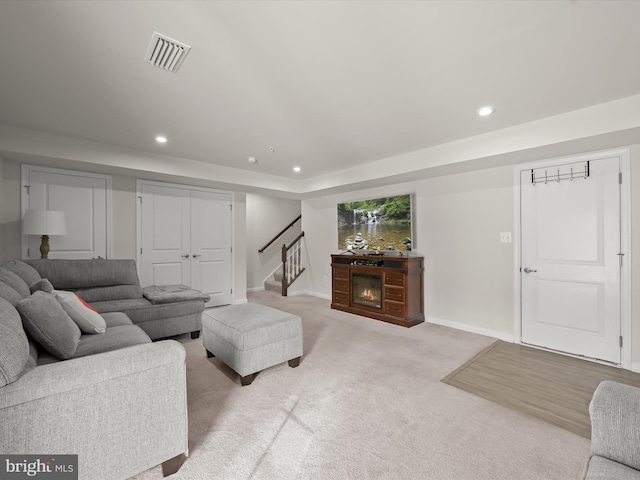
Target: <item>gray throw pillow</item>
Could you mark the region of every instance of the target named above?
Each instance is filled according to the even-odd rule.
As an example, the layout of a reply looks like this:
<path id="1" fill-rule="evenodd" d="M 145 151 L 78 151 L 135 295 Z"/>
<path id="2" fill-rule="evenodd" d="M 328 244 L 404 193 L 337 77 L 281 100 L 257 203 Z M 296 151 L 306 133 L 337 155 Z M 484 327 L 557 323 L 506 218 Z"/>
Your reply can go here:
<path id="1" fill-rule="evenodd" d="M 35 268 L 28 264 L 20 260 L 12 260 L 8 262 L 1 266 L 11 271 L 17 275 L 28 285 L 30 285 L 35 282 L 39 280 L 41 276 Z"/>
<path id="2" fill-rule="evenodd" d="M 52 283 L 47 279 L 41 279 L 36 282 L 32 283 L 29 287 L 32 294 L 36 291 L 42 291 L 49 294 L 53 293 L 54 289 Z"/>
<path id="3" fill-rule="evenodd" d="M 16 290 L 12 288 L 4 282 L 0 281 L 0 298 L 7 300 L 13 307 L 23 298 Z"/>
<path id="4" fill-rule="evenodd" d="M 61 359 L 67 359 L 73 356 L 77 348 L 81 333 L 78 327 L 64 310 L 54 295 L 39 291 L 17 303 L 16 308 L 20 314 L 26 331 L 51 354 Z"/>
<path id="5" fill-rule="evenodd" d="M 0 388 L 17 380 L 25 370 L 25 366 L 29 358 L 29 344 L 18 313 L 16 310 L 7 300 L 0 298 Z"/>
<path id="6" fill-rule="evenodd" d="M 20 294 L 23 298 L 28 297 L 31 293 L 28 284 L 23 281 L 18 275 L 4 267 L 0 267 L 0 280 L 8 285 Z"/>

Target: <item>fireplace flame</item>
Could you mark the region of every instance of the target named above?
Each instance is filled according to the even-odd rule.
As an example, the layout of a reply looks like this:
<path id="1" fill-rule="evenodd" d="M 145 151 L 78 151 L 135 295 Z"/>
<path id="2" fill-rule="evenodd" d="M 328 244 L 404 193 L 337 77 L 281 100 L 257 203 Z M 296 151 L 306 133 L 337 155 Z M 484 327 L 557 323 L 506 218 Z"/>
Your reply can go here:
<path id="1" fill-rule="evenodd" d="M 378 297 L 374 292 L 373 290 L 369 289 L 364 289 L 361 294 L 360 296 L 363 300 L 372 301 L 376 301 Z"/>

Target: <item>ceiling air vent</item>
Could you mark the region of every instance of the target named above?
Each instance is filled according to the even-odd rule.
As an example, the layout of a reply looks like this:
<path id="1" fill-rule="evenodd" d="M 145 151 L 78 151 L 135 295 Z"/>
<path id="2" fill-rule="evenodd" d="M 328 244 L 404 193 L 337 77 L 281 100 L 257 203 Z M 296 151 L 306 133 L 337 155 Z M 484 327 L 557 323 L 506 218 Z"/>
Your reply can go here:
<path id="1" fill-rule="evenodd" d="M 157 32 L 154 32 L 147 50 L 145 57 L 145 61 L 150 63 L 157 67 L 173 72 L 177 72 L 188 53 L 192 46 L 190 46 L 170 38 Z"/>

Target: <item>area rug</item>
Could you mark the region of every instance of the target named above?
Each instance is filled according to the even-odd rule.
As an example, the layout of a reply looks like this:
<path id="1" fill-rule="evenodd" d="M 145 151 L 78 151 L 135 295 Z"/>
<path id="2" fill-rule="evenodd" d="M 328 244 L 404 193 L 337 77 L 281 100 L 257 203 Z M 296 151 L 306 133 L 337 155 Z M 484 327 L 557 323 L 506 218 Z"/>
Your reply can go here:
<path id="1" fill-rule="evenodd" d="M 640 374 L 601 364 L 521 345 L 497 341 L 446 377 L 442 381 L 448 384 L 585 437 L 590 439 L 591 429 L 588 406 L 595 390 L 601 381 L 612 380 L 631 385 L 640 386 Z"/>
<path id="2" fill-rule="evenodd" d="M 285 363 L 262 371 L 249 386 L 241 386 L 237 375 L 216 358 L 207 358 L 201 339 L 183 339 L 187 355 L 187 376 L 190 454 L 179 471 L 168 478 L 184 480 L 335 480 L 419 480 L 579 480 L 590 455 L 589 440 L 441 382 L 442 378 L 493 343 L 496 339 L 427 323 L 407 328 L 331 309 L 329 300 L 303 295 L 283 297 L 273 292 L 253 292 L 248 299 L 301 316 L 304 330 L 304 355 L 298 368 L 291 368 Z M 135 480 L 160 480 L 163 474 L 158 466 L 136 475 Z"/>

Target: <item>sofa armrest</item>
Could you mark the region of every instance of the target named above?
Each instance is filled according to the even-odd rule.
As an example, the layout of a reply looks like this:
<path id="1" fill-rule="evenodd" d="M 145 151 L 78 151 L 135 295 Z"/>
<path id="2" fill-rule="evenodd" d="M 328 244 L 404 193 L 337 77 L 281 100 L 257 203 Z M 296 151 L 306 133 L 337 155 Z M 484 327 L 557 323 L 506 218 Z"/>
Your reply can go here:
<path id="1" fill-rule="evenodd" d="M 605 381 L 600 384 L 596 390 L 589 407 L 592 427 L 592 453 L 640 470 L 640 389 L 635 387 L 609 381 Z"/>
<path id="2" fill-rule="evenodd" d="M 39 366 L 26 373 L 17 381 L 0 389 L 0 452 L 8 454 L 78 454 L 79 478 L 106 479 L 127 478 L 188 451 L 185 351 L 180 343 L 170 340 L 139 345 L 100 354 Z"/>

